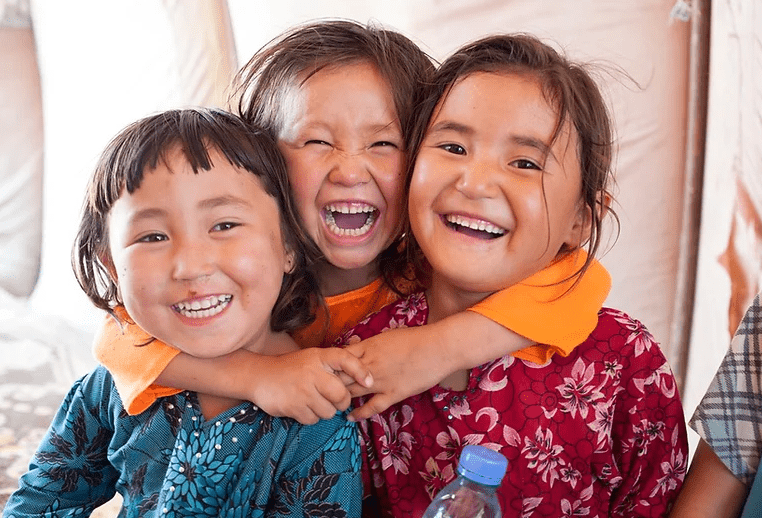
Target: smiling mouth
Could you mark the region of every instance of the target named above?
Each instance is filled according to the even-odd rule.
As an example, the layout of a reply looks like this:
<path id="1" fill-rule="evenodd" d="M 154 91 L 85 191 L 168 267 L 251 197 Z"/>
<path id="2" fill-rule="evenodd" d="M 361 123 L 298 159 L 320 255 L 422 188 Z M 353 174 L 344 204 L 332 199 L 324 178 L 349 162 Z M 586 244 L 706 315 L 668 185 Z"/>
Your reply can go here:
<path id="1" fill-rule="evenodd" d="M 230 303 L 234 296 L 227 294 L 223 295 L 211 296 L 187 302 L 183 301 L 172 305 L 172 309 L 187 318 L 206 318 L 214 316 L 223 311 Z"/>
<path id="2" fill-rule="evenodd" d="M 340 203 L 327 205 L 323 210 L 324 220 L 328 229 L 334 234 L 341 237 L 346 236 L 358 237 L 368 233 L 378 217 L 379 211 L 374 207 L 368 204 L 360 203 Z"/>
<path id="3" fill-rule="evenodd" d="M 447 227 L 466 235 L 480 239 L 489 240 L 498 238 L 506 234 L 507 230 L 485 220 L 467 217 L 462 215 L 454 214 L 447 214 L 442 217 Z"/>

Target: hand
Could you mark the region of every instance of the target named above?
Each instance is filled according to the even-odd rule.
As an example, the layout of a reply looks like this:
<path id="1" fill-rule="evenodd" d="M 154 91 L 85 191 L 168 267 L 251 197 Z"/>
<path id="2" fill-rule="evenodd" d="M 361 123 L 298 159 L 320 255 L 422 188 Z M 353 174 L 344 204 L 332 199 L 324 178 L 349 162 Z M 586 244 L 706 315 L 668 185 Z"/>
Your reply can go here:
<path id="1" fill-rule="evenodd" d="M 353 410 L 349 416 L 349 420 L 361 420 L 383 411 L 392 405 L 409 397 L 425 391 L 434 386 L 456 370 L 447 357 L 434 350 L 437 342 L 435 332 L 432 326 L 395 329 L 347 346 L 346 349 L 361 359 L 364 364 L 373 374 L 373 390 L 355 383 L 348 386 L 353 398 L 373 392 L 373 396 L 362 406 Z"/>
<path id="2" fill-rule="evenodd" d="M 370 372 L 356 356 L 340 348 L 310 348 L 276 356 L 260 356 L 250 370 L 251 390 L 249 399 L 270 415 L 291 417 L 303 424 L 314 424 L 320 419 L 331 419 L 336 413 L 347 409 L 351 401 L 351 395 L 345 384 L 337 375 L 339 371 L 350 377 L 354 385 L 367 388 L 372 386 L 374 382 Z"/>

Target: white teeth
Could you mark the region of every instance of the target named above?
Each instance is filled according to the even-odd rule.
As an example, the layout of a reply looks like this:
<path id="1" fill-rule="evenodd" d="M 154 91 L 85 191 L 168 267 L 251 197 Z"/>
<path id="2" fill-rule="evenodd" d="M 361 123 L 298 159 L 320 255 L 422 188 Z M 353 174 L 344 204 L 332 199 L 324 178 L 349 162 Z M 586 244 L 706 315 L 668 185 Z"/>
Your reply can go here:
<path id="1" fill-rule="evenodd" d="M 370 229 L 377 218 L 377 209 L 367 204 L 330 204 L 325 207 L 325 219 L 328 229 L 334 234 L 338 236 L 351 236 L 355 237 L 365 235 Z M 364 213 L 368 215 L 365 222 L 361 227 L 353 229 L 348 229 L 342 228 L 337 225 L 333 216 L 334 212 L 345 214 L 353 214 Z"/>
<path id="2" fill-rule="evenodd" d="M 172 307 L 185 317 L 192 318 L 206 318 L 217 314 L 224 310 L 232 299 L 232 295 L 223 295 L 219 296 L 210 296 L 200 300 L 195 300 L 189 303 L 185 302 L 179 302 Z"/>
<path id="3" fill-rule="evenodd" d="M 372 213 L 376 211 L 375 207 L 371 206 L 367 204 L 349 204 L 343 203 L 341 204 L 331 204 L 325 207 L 327 211 L 341 213 L 345 214 L 368 213 Z"/>
<path id="4" fill-rule="evenodd" d="M 469 218 L 461 215 L 451 214 L 446 214 L 445 219 L 450 223 L 469 228 L 475 230 L 482 231 L 497 235 L 505 235 L 506 230 L 491 223 L 484 220 Z"/>

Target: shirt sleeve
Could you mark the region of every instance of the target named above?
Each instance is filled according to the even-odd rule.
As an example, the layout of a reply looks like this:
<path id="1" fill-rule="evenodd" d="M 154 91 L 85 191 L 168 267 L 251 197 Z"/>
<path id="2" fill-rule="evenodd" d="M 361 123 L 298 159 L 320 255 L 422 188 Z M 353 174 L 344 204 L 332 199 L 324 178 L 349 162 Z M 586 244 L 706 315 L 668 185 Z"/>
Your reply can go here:
<path id="1" fill-rule="evenodd" d="M 93 350 L 95 358 L 108 369 L 112 376 L 125 408 L 130 415 L 136 415 L 144 411 L 160 397 L 176 394 L 181 390 L 154 384 L 157 378 L 180 351 L 152 337 L 131 321 L 130 317 L 123 308 L 118 307 L 115 311 L 121 322 L 111 316 L 107 316 L 95 339 Z"/>
<path id="2" fill-rule="evenodd" d="M 268 507 L 272 509 L 272 513 L 266 516 L 344 516 L 348 518 L 360 518 L 363 492 L 361 466 L 361 455 L 356 424 L 346 421 L 346 412 L 337 414 L 333 419 L 321 421 L 312 426 L 302 426 L 294 444 L 284 449 L 291 455 L 286 467 L 279 477 Z"/>
<path id="3" fill-rule="evenodd" d="M 587 255 L 583 249 L 565 257 L 520 283 L 492 295 L 469 309 L 482 315 L 523 336 L 540 344 L 522 349 L 513 355 L 519 358 L 537 363 L 544 363 L 556 352 L 566 357 L 577 345 L 584 342 L 597 325 L 599 312 L 611 288 L 611 276 L 595 258 L 576 284 L 573 275 L 585 262 Z"/>
<path id="4" fill-rule="evenodd" d="M 744 316 L 732 340 L 728 351 L 710 385 L 690 420 L 690 425 L 712 448 L 717 455 L 734 475 L 747 485 L 751 485 L 757 471 L 762 451 L 762 351 L 760 343 L 762 336 L 762 309 L 758 294 Z"/>
<path id="5" fill-rule="evenodd" d="M 659 345 L 641 324 L 633 321 L 625 326 L 631 333 L 625 341 L 632 346 L 632 354 L 623 365 L 621 379 L 626 380 L 612 405 L 613 409 L 611 439 L 617 465 L 610 468 L 620 473 L 620 482 L 613 491 L 609 516 L 626 518 L 667 516 L 683 482 L 687 470 L 688 450 L 686 425 L 676 381 Z"/>
<path id="6" fill-rule="evenodd" d="M 92 511 L 110 500 L 115 495 L 115 487 L 119 474 L 109 461 L 107 455 L 113 429 L 108 423 L 109 410 L 108 405 L 111 384 L 100 367 L 75 383 L 64 400 L 30 464 L 29 469 L 20 479 L 18 490 L 10 496 L 3 513 L 3 517 L 42 517 L 89 516 Z"/>

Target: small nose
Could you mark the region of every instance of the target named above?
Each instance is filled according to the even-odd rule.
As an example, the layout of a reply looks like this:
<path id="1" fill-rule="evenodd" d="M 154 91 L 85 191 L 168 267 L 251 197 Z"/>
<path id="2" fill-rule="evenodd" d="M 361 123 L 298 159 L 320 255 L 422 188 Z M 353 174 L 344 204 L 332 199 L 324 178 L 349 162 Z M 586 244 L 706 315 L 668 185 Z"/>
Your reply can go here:
<path id="1" fill-rule="evenodd" d="M 368 164 L 365 158 L 365 152 L 362 150 L 354 152 L 337 151 L 333 153 L 328 179 L 332 183 L 343 186 L 349 187 L 364 184 L 370 181 L 371 175 L 368 168 Z"/>
<path id="2" fill-rule="evenodd" d="M 176 241 L 174 250 L 172 275 L 175 280 L 184 281 L 194 281 L 212 276 L 214 262 L 209 247 L 198 241 Z"/>
<path id="3" fill-rule="evenodd" d="M 481 198 L 489 198 L 494 196 L 496 186 L 494 180 L 495 171 L 487 164 L 479 162 L 467 166 L 457 179 L 455 187 L 462 194 L 468 198 L 474 199 Z"/>

